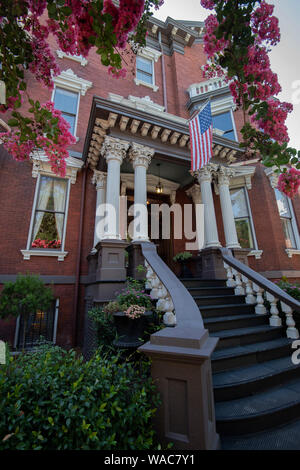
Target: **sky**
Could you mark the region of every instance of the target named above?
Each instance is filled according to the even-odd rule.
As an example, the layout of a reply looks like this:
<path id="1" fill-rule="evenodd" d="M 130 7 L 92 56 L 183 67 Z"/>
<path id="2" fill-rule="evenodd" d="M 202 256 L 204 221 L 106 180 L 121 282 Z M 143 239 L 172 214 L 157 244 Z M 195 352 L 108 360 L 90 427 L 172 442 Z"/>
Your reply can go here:
<path id="1" fill-rule="evenodd" d="M 279 18 L 279 22 L 281 33 L 281 40 L 279 44 L 274 47 L 270 55 L 272 70 L 278 74 L 279 82 L 282 87 L 282 91 L 277 97 L 282 101 L 288 101 L 294 105 L 294 111 L 291 113 L 286 122 L 289 131 L 290 141 L 290 145 L 300 150 L 300 35 L 299 31 L 300 11 L 300 0 L 272 0 L 267 3 L 275 5 L 274 15 Z M 205 9 L 200 6 L 200 0 L 164 0 L 164 4 L 159 10 L 155 12 L 154 16 L 164 21 L 169 16 L 175 19 L 192 20 L 203 21 L 211 12 Z"/>

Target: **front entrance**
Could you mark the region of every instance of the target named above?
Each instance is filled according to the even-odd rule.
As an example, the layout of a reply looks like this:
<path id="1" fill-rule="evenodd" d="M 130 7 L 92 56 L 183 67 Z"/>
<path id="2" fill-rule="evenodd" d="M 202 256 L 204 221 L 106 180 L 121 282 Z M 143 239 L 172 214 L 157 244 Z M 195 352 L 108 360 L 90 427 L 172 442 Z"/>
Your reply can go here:
<path id="1" fill-rule="evenodd" d="M 163 214 L 159 213 L 159 239 L 151 238 L 151 204 L 165 204 L 170 205 L 170 197 L 167 195 L 151 193 L 148 193 L 147 199 L 148 219 L 148 232 L 150 241 L 156 245 L 158 254 L 169 267 L 173 266 L 172 265 L 173 251 L 173 239 L 172 235 L 173 231 L 173 226 L 172 213 L 171 216 L 171 227 L 170 232 L 171 236 L 170 239 L 162 239 L 162 215 Z M 129 189 L 128 189 L 126 194 L 127 198 L 127 214 L 130 207 L 134 202 L 134 191 Z M 133 218 L 133 216 L 128 215 L 128 227 Z"/>

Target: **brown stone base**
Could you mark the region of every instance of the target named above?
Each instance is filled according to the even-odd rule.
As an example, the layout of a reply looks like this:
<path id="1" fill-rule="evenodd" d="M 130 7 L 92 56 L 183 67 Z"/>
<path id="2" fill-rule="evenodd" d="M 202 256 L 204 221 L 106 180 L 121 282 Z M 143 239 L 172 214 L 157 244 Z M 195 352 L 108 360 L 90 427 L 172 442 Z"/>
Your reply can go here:
<path id="1" fill-rule="evenodd" d="M 200 255 L 202 259 L 202 263 L 201 276 L 204 279 L 222 279 L 227 280 L 226 271 L 224 267 L 222 256 L 220 251 L 217 247 L 215 248 L 206 248 L 200 251 Z"/>
<path id="2" fill-rule="evenodd" d="M 113 281 L 115 280 L 120 281 L 126 279 L 125 256 L 125 250 L 128 245 L 127 243 L 121 240 L 103 240 L 98 243 L 96 247 L 98 254 L 96 277 L 96 281 Z"/>
<path id="3" fill-rule="evenodd" d="M 237 248 L 239 249 L 232 249 L 233 256 L 240 261 L 248 266 L 248 256 L 247 256 L 251 250 L 252 249 Z"/>

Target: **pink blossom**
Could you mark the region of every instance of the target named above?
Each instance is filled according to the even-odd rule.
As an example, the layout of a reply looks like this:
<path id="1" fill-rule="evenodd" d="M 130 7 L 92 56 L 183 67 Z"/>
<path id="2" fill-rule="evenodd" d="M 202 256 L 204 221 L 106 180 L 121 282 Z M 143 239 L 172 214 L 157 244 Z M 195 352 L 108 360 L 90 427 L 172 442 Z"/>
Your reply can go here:
<path id="1" fill-rule="evenodd" d="M 299 194 L 300 182 L 300 171 L 294 168 L 289 168 L 286 172 L 282 173 L 279 175 L 277 188 L 283 193 L 290 198 L 292 198 L 297 194 Z"/>

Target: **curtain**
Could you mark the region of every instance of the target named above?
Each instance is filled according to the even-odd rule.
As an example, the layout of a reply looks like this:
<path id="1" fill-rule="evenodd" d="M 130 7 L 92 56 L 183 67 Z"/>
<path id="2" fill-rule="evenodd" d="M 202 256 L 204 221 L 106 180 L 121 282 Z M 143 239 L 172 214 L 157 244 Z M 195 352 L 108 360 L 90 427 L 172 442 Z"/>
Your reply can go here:
<path id="1" fill-rule="evenodd" d="M 39 196 L 36 208 L 36 210 L 38 209 L 42 211 L 46 210 L 51 193 L 53 185 L 53 179 L 48 177 L 41 177 L 40 181 Z M 44 212 L 36 212 L 35 218 L 35 222 L 33 230 L 33 238 L 32 240 L 34 241 L 38 233 L 44 216 Z"/>
<path id="2" fill-rule="evenodd" d="M 66 188 L 66 181 L 55 178 L 53 182 L 54 209 L 55 213 L 56 226 L 59 240 L 62 241 L 63 231 L 64 218 L 64 214 L 57 214 L 57 212 L 65 212 Z"/>

